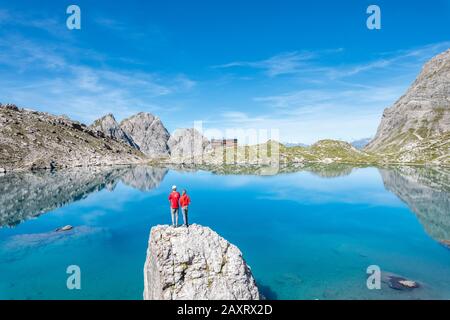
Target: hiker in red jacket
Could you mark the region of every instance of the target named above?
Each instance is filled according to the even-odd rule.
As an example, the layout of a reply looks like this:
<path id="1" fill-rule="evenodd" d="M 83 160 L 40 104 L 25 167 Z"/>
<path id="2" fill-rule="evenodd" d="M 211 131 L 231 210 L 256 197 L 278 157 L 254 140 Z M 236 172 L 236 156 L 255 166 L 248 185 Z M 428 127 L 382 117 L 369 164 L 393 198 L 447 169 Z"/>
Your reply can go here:
<path id="1" fill-rule="evenodd" d="M 182 211 L 184 223 L 184 224 L 187 228 L 189 226 L 188 221 L 188 207 L 191 201 L 189 196 L 187 195 L 186 190 L 183 190 L 182 195 L 180 199 L 180 204 Z"/>
<path id="2" fill-rule="evenodd" d="M 178 225 L 178 216 L 179 206 L 180 194 L 181 193 L 177 192 L 177 188 L 174 184 L 174 186 L 172 186 L 172 191 L 168 197 L 171 210 L 172 224 L 172 226 L 177 227 Z"/>

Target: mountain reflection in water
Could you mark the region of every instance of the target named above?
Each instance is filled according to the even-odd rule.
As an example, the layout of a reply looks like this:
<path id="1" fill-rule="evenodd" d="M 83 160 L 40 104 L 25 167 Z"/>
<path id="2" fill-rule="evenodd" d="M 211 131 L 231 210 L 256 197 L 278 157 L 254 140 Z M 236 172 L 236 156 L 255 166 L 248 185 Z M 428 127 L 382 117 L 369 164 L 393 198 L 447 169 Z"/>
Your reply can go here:
<path id="1" fill-rule="evenodd" d="M 100 167 L 76 168 L 52 172 L 48 171 L 14 173 L 0 176 L 0 226 L 13 226 L 23 221 L 37 216 L 60 207 L 85 198 L 90 194 L 106 189 L 112 191 L 120 181 L 129 186 L 144 191 L 148 191 L 157 188 L 169 170 L 145 166 L 127 167 L 121 167 Z"/>
<path id="2" fill-rule="evenodd" d="M 90 194 L 106 189 L 113 191 L 119 181 L 130 187 L 144 191 L 149 191 L 158 187 L 170 169 L 173 170 L 194 172 L 198 170 L 207 170 L 215 174 L 228 175 L 262 175 L 285 174 L 302 171 L 307 171 L 323 178 L 331 178 L 349 175 L 358 168 L 342 164 L 320 165 L 308 165 L 286 166 L 279 168 L 248 166 L 223 166 L 209 167 L 173 166 L 166 168 L 161 168 L 146 166 L 96 167 L 84 168 L 76 168 L 52 172 L 47 171 L 14 173 L 0 176 L 0 227 L 16 225 L 22 221 L 29 219 L 86 197 Z M 444 242 L 450 239 L 450 169 L 438 167 L 423 167 L 399 166 L 379 169 L 385 188 L 396 195 L 414 212 L 428 234 L 437 241 Z"/>

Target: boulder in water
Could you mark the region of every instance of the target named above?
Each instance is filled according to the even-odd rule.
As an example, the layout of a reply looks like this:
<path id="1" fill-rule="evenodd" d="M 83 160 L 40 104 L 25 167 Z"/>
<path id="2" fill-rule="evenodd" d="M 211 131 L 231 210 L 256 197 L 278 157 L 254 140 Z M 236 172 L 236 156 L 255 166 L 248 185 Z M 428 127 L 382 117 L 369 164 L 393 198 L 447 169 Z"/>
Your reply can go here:
<path id="1" fill-rule="evenodd" d="M 209 228 L 194 224 L 186 228 L 176 228 L 165 225 L 154 226 L 151 230 L 146 262 L 144 268 L 144 300 L 260 300 L 260 295 L 250 269 L 243 258 L 240 250 Z"/>

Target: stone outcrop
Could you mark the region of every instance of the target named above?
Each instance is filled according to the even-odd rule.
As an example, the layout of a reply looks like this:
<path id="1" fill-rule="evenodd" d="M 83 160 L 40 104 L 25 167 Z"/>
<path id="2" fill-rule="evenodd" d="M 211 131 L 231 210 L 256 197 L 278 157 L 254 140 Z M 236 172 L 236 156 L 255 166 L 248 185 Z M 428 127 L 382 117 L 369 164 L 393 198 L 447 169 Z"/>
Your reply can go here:
<path id="1" fill-rule="evenodd" d="M 240 251 L 237 247 L 231 244 L 209 228 L 194 224 L 187 228 L 183 227 L 175 228 L 167 226 L 155 226 L 151 230 L 146 262 L 144 268 L 144 300 L 201 300 L 205 299 L 210 300 L 224 299 L 229 300 L 254 300 L 261 299 L 258 290 L 250 269 L 244 260 Z"/>
<path id="2" fill-rule="evenodd" d="M 212 147 L 208 139 L 201 134 L 198 130 L 190 128 L 192 129 L 178 129 L 173 133 L 168 141 L 168 145 L 170 150 L 170 161 L 173 163 L 199 163 L 203 162 L 204 155 L 212 151 Z"/>
<path id="3" fill-rule="evenodd" d="M 110 113 L 95 121 L 89 128 L 100 136 L 104 136 L 123 142 L 128 145 L 136 149 L 139 149 L 139 147 L 127 133 L 123 131 L 112 114 Z"/>
<path id="4" fill-rule="evenodd" d="M 12 105 L 0 106 L 0 167 L 7 171 L 25 169 L 51 169 L 68 167 L 142 163 L 146 158 L 141 152 L 114 139 L 107 137 L 99 137 L 84 124 L 71 120 L 64 116 L 55 116 L 47 113 L 18 108 Z"/>
<path id="5" fill-rule="evenodd" d="M 366 151 L 381 153 L 392 156 L 387 160 L 394 160 L 398 162 L 430 162 L 441 163 L 449 160 L 450 122 L 450 49 L 433 58 L 424 66 L 422 71 L 410 88 L 393 106 L 385 110 L 375 137 L 366 147 Z"/>
<path id="6" fill-rule="evenodd" d="M 121 129 L 128 134 L 139 147 L 142 152 L 149 157 L 154 158 L 169 157 L 169 151 L 168 142 L 170 135 L 159 118 L 149 113 L 141 112 L 124 120 L 120 124 Z"/>

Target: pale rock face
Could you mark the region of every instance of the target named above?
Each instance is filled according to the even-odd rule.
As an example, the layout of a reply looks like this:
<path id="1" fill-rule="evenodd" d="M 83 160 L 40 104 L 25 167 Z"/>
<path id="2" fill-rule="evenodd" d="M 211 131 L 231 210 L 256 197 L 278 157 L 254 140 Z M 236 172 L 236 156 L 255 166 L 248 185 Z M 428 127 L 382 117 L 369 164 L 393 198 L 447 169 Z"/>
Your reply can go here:
<path id="1" fill-rule="evenodd" d="M 169 147 L 171 156 L 170 161 L 174 163 L 202 163 L 204 155 L 212 150 L 211 144 L 208 139 L 201 134 L 198 130 L 190 128 L 192 129 L 177 129 L 171 136 L 168 142 Z"/>
<path id="2" fill-rule="evenodd" d="M 139 147 L 140 151 L 152 158 L 169 157 L 169 148 L 167 144 L 170 136 L 167 130 L 164 126 L 159 118 L 145 112 L 141 112 L 133 116 L 122 121 L 120 126 L 133 140 Z"/>
<path id="3" fill-rule="evenodd" d="M 259 300 L 260 296 L 256 284 L 249 267 L 244 260 L 240 251 L 237 247 L 231 244 L 209 228 L 193 224 L 189 228 L 181 227 L 175 228 L 167 226 L 154 226 L 151 231 L 144 271 L 144 300 L 217 300 L 221 299 L 230 300 Z"/>
<path id="4" fill-rule="evenodd" d="M 134 142 L 132 138 L 126 133 L 122 129 L 116 121 L 116 120 L 112 114 L 108 114 L 95 121 L 89 128 L 95 132 L 99 132 L 106 136 L 125 143 L 134 148 L 139 149 L 139 148 Z"/>
<path id="5" fill-rule="evenodd" d="M 372 141 L 364 148 L 369 151 L 384 151 L 390 146 L 394 146 L 402 147 L 414 140 L 420 141 L 426 139 L 442 135 L 449 132 L 450 128 L 450 49 L 435 57 L 425 64 L 421 73 L 406 93 L 391 107 L 385 110 L 376 135 Z"/>

